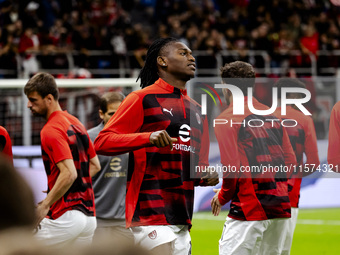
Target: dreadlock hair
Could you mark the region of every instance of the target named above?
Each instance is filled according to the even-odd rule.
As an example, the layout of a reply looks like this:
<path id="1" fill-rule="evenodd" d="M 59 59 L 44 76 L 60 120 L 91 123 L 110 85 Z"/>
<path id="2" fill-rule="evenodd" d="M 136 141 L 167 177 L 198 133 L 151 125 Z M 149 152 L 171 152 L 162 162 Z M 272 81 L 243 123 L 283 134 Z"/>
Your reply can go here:
<path id="1" fill-rule="evenodd" d="M 145 63 L 139 74 L 139 75 L 136 81 L 141 80 L 141 85 L 140 83 L 141 88 L 144 88 L 152 84 L 159 79 L 158 69 L 157 64 L 157 58 L 162 52 L 163 48 L 172 43 L 180 41 L 178 39 L 169 37 L 170 38 L 160 38 L 154 41 L 149 48 L 146 56 Z"/>

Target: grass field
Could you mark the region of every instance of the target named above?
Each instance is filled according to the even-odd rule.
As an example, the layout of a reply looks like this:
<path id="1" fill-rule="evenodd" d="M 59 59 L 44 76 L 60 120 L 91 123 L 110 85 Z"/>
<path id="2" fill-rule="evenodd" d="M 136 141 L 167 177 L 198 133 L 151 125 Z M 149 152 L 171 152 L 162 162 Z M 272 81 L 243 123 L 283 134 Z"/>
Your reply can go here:
<path id="1" fill-rule="evenodd" d="M 333 255 L 340 254 L 340 208 L 333 208 L 329 209 L 299 209 L 298 222 L 295 230 L 292 248 L 291 255 L 295 255 L 306 254 L 311 255 L 315 254 L 320 255 Z M 200 212 L 194 214 L 193 223 L 193 227 L 191 231 L 192 243 L 192 255 L 218 255 L 218 243 L 227 214 L 224 210 L 218 217 L 214 217 L 210 212 Z"/>

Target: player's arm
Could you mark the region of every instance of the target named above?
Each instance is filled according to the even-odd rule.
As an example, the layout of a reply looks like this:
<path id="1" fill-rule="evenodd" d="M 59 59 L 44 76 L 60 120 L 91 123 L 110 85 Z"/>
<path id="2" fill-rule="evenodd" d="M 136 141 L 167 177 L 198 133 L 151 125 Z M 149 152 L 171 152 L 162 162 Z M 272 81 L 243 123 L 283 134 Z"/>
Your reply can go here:
<path id="1" fill-rule="evenodd" d="M 284 155 L 285 163 L 285 164 L 288 168 L 289 172 L 287 177 L 291 177 L 290 176 L 293 172 L 295 169 L 296 164 L 297 166 L 296 157 L 296 156 L 293 149 L 289 139 L 289 137 L 285 128 L 283 127 L 282 147 Z"/>
<path id="2" fill-rule="evenodd" d="M 151 145 L 153 145 L 159 148 L 169 146 L 169 147 L 172 151 L 173 146 L 173 142 L 177 142 L 177 138 L 171 138 L 169 134 L 168 134 L 166 130 L 161 130 L 159 131 L 151 132 L 149 140 Z"/>
<path id="3" fill-rule="evenodd" d="M 331 114 L 329 127 L 328 144 L 328 154 L 327 159 L 329 164 L 333 165 L 333 171 L 339 169 L 340 161 L 340 152 L 339 154 L 340 148 L 340 121 L 340 110 L 338 109 L 340 105 L 339 101 L 333 108 Z"/>
<path id="4" fill-rule="evenodd" d="M 101 166 L 97 155 L 95 156 L 94 157 L 90 159 L 90 176 L 92 177 L 96 175 L 101 169 Z"/>
<path id="5" fill-rule="evenodd" d="M 98 154 L 107 155 L 116 155 L 121 154 L 143 148 L 143 147 L 155 145 L 155 146 L 160 147 L 168 146 L 172 149 L 172 142 L 176 142 L 176 139 L 171 138 L 165 130 L 161 130 L 154 132 L 140 132 L 144 121 L 144 115 L 143 106 L 140 98 L 136 93 L 132 93 L 122 102 L 117 111 L 104 127 L 97 137 L 94 142 L 95 149 Z"/>
<path id="6" fill-rule="evenodd" d="M 303 176 L 305 176 L 309 175 L 313 172 L 319 167 L 320 163 L 318 152 L 317 143 L 317 139 L 314 124 L 312 118 L 308 118 L 308 120 L 305 127 L 306 131 L 305 140 L 305 148 L 306 162 L 306 166 L 313 166 L 315 167 L 305 168 L 304 169 L 309 171 L 303 171 Z"/>
<path id="7" fill-rule="evenodd" d="M 36 225 L 38 225 L 41 221 L 47 214 L 49 210 L 51 205 L 61 198 L 70 188 L 77 177 L 77 171 L 75 167 L 73 159 L 66 159 L 61 161 L 56 164 L 60 172 L 55 183 L 53 187 L 47 195 L 45 199 L 38 204 L 37 209 L 37 220 Z"/>
<path id="8" fill-rule="evenodd" d="M 237 137 L 237 131 L 235 128 L 225 125 L 221 124 L 215 126 L 215 133 L 219 146 L 222 166 L 227 170 L 223 172 L 223 179 L 222 186 L 220 190 L 214 190 L 216 193 L 211 202 L 212 209 L 212 213 L 216 216 L 218 215 L 222 206 L 232 199 L 235 193 L 238 177 L 238 173 L 227 171 L 229 169 L 233 167 L 238 170 L 240 169 L 240 158 L 238 150 Z"/>
<path id="9" fill-rule="evenodd" d="M 4 152 L 3 151 L 6 145 L 6 140 L 5 136 L 0 134 L 0 152 Z"/>
<path id="10" fill-rule="evenodd" d="M 0 126 L 0 152 L 1 152 L 6 155 L 13 165 L 13 160 L 12 145 L 10 137 L 6 129 Z"/>
<path id="11" fill-rule="evenodd" d="M 96 175 L 101 169 L 101 167 L 99 159 L 97 155 L 96 154 L 91 138 L 89 134 L 88 133 L 89 141 L 89 147 L 88 152 L 90 160 L 89 163 L 89 171 L 90 177 L 92 177 Z"/>
<path id="12" fill-rule="evenodd" d="M 208 161 L 209 156 L 209 152 L 210 142 L 209 135 L 208 122 L 206 116 L 203 123 L 203 133 L 201 139 L 201 145 L 199 153 L 199 161 L 198 165 L 201 167 L 205 167 L 205 169 L 209 169 L 207 170 L 209 171 L 202 176 L 197 176 L 197 178 L 201 177 L 195 185 L 204 186 L 214 186 L 218 184 L 219 182 L 219 177 L 217 172 L 210 172 L 211 168 L 207 168 L 209 165 L 209 159 Z"/>
<path id="13" fill-rule="evenodd" d="M 213 198 L 211 202 L 212 212 L 214 216 L 218 216 L 220 212 L 222 206 L 224 205 L 232 199 L 235 193 L 237 184 L 237 178 L 224 178 L 223 180 L 221 189 L 214 189 L 212 190 L 216 193 Z"/>

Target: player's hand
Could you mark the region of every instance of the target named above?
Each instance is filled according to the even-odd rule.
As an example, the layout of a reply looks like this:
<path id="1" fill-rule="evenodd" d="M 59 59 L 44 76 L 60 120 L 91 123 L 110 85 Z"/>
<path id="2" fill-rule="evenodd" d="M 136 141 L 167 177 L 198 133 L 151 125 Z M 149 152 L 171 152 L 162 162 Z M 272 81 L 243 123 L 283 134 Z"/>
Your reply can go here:
<path id="1" fill-rule="evenodd" d="M 203 180 L 203 185 L 200 186 L 214 186 L 218 184 L 219 182 L 219 177 L 217 172 L 210 172 L 211 168 L 209 168 L 209 171 L 205 173 L 205 175 L 200 179 Z"/>
<path id="2" fill-rule="evenodd" d="M 173 142 L 177 142 L 177 139 L 175 138 L 171 138 L 168 133 L 164 130 L 159 130 L 161 131 L 156 131 L 152 133 L 151 134 L 149 139 L 151 144 L 156 146 L 158 148 L 169 146 L 170 146 L 171 151 L 173 148 Z"/>
<path id="3" fill-rule="evenodd" d="M 45 205 L 43 202 L 45 201 L 40 201 L 42 202 L 39 202 L 36 208 L 36 218 L 35 227 L 37 228 L 42 220 L 45 218 L 49 211 L 50 207 Z"/>
<path id="4" fill-rule="evenodd" d="M 214 189 L 212 190 L 216 193 L 212 199 L 211 204 L 212 209 L 212 213 L 214 216 L 218 216 L 221 210 L 222 205 L 220 203 L 218 197 L 218 195 L 220 191 L 220 189 Z"/>

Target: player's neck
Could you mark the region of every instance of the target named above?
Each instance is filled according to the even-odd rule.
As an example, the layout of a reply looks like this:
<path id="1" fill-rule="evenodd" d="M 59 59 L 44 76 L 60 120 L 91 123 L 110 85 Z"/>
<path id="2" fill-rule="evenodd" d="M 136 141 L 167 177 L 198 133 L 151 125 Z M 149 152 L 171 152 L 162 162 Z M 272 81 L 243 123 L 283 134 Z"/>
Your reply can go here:
<path id="1" fill-rule="evenodd" d="M 61 106 L 60 108 L 59 102 L 56 102 L 52 104 L 48 109 L 45 119 L 47 121 L 51 115 L 53 113 L 57 111 L 62 111 Z"/>
<path id="2" fill-rule="evenodd" d="M 161 77 L 163 80 L 174 87 L 175 87 L 179 89 L 184 90 L 186 89 L 186 82 L 188 81 L 185 81 L 171 77 L 167 76 L 165 77 Z"/>

